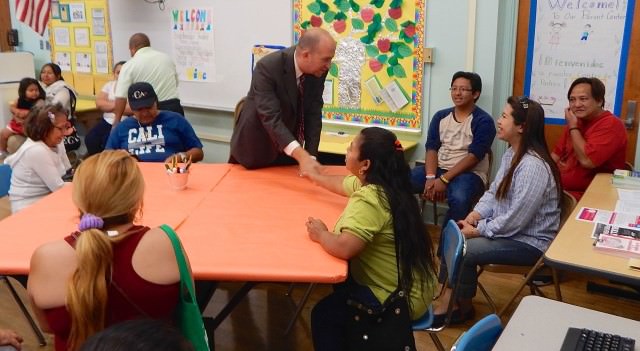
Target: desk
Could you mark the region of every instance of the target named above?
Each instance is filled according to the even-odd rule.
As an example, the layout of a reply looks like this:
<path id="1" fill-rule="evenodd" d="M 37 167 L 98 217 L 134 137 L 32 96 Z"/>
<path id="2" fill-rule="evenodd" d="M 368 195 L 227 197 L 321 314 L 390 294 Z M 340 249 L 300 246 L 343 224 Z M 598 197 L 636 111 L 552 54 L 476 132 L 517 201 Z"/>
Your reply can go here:
<path id="1" fill-rule="evenodd" d="M 333 154 L 342 155 L 346 155 L 347 148 L 351 142 L 357 134 L 340 134 L 333 132 L 322 132 L 318 150 L 319 152 Z M 404 140 L 399 139 L 406 153 L 412 150 L 417 146 L 417 142 Z"/>
<path id="2" fill-rule="evenodd" d="M 575 219 L 581 207 L 600 208 L 610 210 L 614 209 L 617 198 L 617 190 L 611 183 L 611 174 L 598 174 L 594 179 L 570 216 L 544 255 L 544 263 L 559 269 L 576 271 L 633 285 L 640 285 L 640 272 L 634 271 L 628 268 L 628 259 L 598 252 L 593 249 L 593 239 L 590 238 L 594 224 Z"/>
<path id="3" fill-rule="evenodd" d="M 304 224 L 308 216 L 321 217 L 331 228 L 345 206 L 347 199 L 315 186 L 306 179 L 299 177 L 297 167 L 278 167 L 249 171 L 238 165 L 197 163 L 193 165 L 187 189 L 178 192 L 168 187 L 163 163 L 138 163 L 145 177 L 146 186 L 142 223 L 152 227 L 165 223 L 176 229 L 190 260 L 194 278 L 200 280 L 271 281 L 331 283 L 343 281 L 346 277 L 347 263 L 328 254 L 320 246 L 309 239 Z M 71 199 L 71 186 L 67 185 L 29 207 L 0 221 L 0 274 L 28 274 L 31 253 L 42 243 L 61 239 L 76 229 L 79 219 Z M 336 167 L 333 171 L 344 173 L 343 167 Z"/>
<path id="4" fill-rule="evenodd" d="M 95 99 L 78 98 L 76 101 L 76 112 L 79 113 L 98 111 L 97 107 L 96 106 Z"/>
<path id="5" fill-rule="evenodd" d="M 587 328 L 617 334 L 635 339 L 636 343 L 635 350 L 640 350 L 640 322 L 556 301 L 535 296 L 524 297 L 509 321 L 493 349 L 495 351 L 506 351 L 517 350 L 521 351 L 560 350 L 568 327 Z"/>
<path id="6" fill-rule="evenodd" d="M 0 221 L 0 274 L 28 274 L 30 258 L 34 250 L 43 243 L 60 239 L 76 230 L 79 220 L 77 210 L 71 200 L 72 185 L 67 185 L 25 209 Z M 145 177 L 146 189 L 144 199 L 143 224 L 154 227 L 164 223 L 178 229 L 181 224 L 194 210 L 233 166 L 225 164 L 193 164 L 187 189 L 179 192 L 171 189 L 167 183 L 163 163 L 138 163 Z M 186 236 L 179 235 L 184 241 L 193 245 Z"/>

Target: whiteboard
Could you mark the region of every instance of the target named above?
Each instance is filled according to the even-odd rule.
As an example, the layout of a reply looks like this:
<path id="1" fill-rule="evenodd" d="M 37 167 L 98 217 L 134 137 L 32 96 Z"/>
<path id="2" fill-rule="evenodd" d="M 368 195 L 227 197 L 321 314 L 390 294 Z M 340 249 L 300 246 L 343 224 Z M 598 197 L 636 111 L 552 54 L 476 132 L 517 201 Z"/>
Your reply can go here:
<path id="1" fill-rule="evenodd" d="M 239 99 L 247 94 L 251 79 L 251 49 L 256 44 L 291 46 L 293 41 L 292 12 L 292 0 L 175 0 L 167 1 L 165 11 L 160 10 L 157 4 L 151 4 L 141 0 L 129 0 L 125 1 L 109 1 L 114 62 L 129 59 L 128 40 L 131 35 L 138 32 L 146 33 L 150 39 L 152 48 L 162 51 L 173 57 L 170 22 L 171 9 L 185 7 L 208 7 L 213 9 L 216 75 L 214 80 L 208 83 L 198 82 L 179 82 L 179 91 L 182 104 L 186 106 L 232 111 Z"/>
<path id="2" fill-rule="evenodd" d="M 17 82 L 26 77 L 34 78 L 35 71 L 33 54 L 29 52 L 2 52 L 0 55 L 0 83 Z"/>

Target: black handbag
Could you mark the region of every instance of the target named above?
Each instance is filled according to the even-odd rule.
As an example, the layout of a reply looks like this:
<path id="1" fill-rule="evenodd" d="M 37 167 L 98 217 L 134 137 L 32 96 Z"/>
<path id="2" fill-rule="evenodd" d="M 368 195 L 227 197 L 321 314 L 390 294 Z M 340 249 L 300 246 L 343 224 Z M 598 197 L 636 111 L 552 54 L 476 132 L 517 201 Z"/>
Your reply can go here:
<path id="1" fill-rule="evenodd" d="M 347 307 L 349 311 L 349 318 L 347 322 L 347 340 L 348 350 L 387 351 L 399 350 L 404 351 L 416 350 L 412 327 L 412 322 L 409 311 L 408 294 L 401 289 L 399 264 L 398 259 L 398 249 L 396 244 L 396 261 L 398 269 L 398 286 L 382 304 L 375 307 L 369 306 L 352 295 L 347 299 Z"/>

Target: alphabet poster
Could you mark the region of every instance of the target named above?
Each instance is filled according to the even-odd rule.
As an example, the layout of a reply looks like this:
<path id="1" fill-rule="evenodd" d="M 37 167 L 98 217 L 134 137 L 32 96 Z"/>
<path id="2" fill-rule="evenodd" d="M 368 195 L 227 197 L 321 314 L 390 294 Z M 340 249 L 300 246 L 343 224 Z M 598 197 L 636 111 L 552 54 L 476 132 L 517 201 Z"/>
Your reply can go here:
<path id="1" fill-rule="evenodd" d="M 213 12 L 212 8 L 181 8 L 170 10 L 171 22 L 172 39 L 174 58 L 179 79 L 183 81 L 198 82 L 209 82 L 215 79 L 215 52 L 213 22 Z"/>
<path id="2" fill-rule="evenodd" d="M 320 27 L 330 32 L 337 41 L 336 53 L 327 78 L 331 83 L 325 85 L 323 117 L 326 121 L 359 125 L 378 125 L 395 129 L 421 131 L 422 113 L 424 26 L 424 0 L 294 0 L 294 39 L 296 43 L 304 29 Z"/>
<path id="3" fill-rule="evenodd" d="M 548 124 L 564 124 L 564 108 L 568 107 L 567 92 L 572 82 L 579 77 L 597 77 L 606 85 L 605 109 L 613 111 L 616 116 L 620 113 L 634 5 L 634 0 L 609 0 L 605 1 L 587 0 L 531 0 L 529 32 L 529 46 L 527 54 L 527 67 L 525 77 L 525 94 L 542 104 Z"/>

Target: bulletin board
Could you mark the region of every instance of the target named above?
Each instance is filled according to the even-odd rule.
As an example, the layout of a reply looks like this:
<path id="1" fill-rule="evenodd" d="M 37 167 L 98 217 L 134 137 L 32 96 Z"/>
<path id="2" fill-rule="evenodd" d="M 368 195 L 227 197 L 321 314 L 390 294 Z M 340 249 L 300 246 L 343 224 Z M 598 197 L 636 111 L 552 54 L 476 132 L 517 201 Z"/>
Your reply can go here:
<path id="1" fill-rule="evenodd" d="M 108 0 L 60 1 L 53 0 L 51 6 L 51 19 L 49 23 L 49 33 L 52 46 L 51 54 L 52 62 L 57 63 L 64 72 L 76 73 L 89 76 L 107 75 L 112 71 L 113 60 L 111 42 L 111 35 L 108 4 Z"/>
<path id="2" fill-rule="evenodd" d="M 635 0 L 598 2 L 542 1 L 531 0 L 529 38 L 525 79 L 525 93 L 544 107 L 547 124 L 564 124 L 564 108 L 568 106 L 567 92 L 572 82 L 579 77 L 598 77 L 606 86 L 605 104 L 604 108 L 619 116 L 621 110 L 624 84 L 635 4 Z"/>
<path id="3" fill-rule="evenodd" d="M 324 28 L 332 34 L 338 43 L 332 66 L 325 83 L 323 117 L 325 121 L 361 125 L 379 125 L 407 131 L 420 131 L 422 127 L 422 99 L 424 64 L 424 0 L 294 0 L 293 6 L 294 18 L 294 42 L 298 40 L 303 30 L 314 27 Z"/>

